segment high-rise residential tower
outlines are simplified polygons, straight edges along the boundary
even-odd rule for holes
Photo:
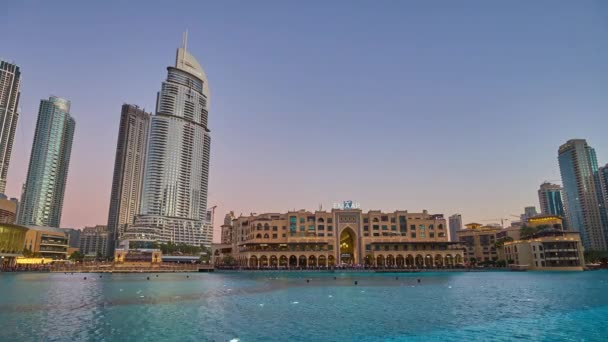
[[[18,224],[37,226],[59,227],[61,218],[64,195],[75,127],[75,122],[70,113],[70,101],[52,96],[47,100],[41,100],[35,134],[30,159],[26,181],[23,192],[18,217]]]
[[[563,189],[562,186],[546,182],[542,184],[541,183],[538,193],[539,200],[541,213],[544,215],[556,215],[565,218],[565,215],[562,198],[562,193]]]
[[[15,133],[19,114],[18,109],[20,94],[20,83],[21,75],[19,66],[0,60],[0,194],[5,192],[7,176]]]
[[[168,74],[157,97],[156,115],[152,116],[143,189],[141,213],[125,235],[125,240],[132,240],[181,243],[192,245],[200,245],[203,241],[203,226],[207,217],[207,198],[210,152],[210,132],[207,125],[208,115],[209,87],[204,70],[193,56],[187,51],[185,38],[181,48],[177,49],[176,64],[167,68]]]
[[[600,189],[602,199],[601,210],[602,208],[603,218],[606,220],[605,223],[608,227],[608,163],[606,165],[598,169],[598,174]],[[608,233],[607,238],[608,240]]]
[[[108,246],[107,255],[113,255],[113,250],[120,236],[124,231],[127,225],[133,223],[135,216],[139,213],[141,201],[147,144],[151,114],[146,112],[135,105],[123,104],[121,112],[112,186],[107,227],[110,239]]]
[[[462,222],[462,218],[461,214],[454,214],[449,217],[449,237],[451,242],[453,242],[458,241],[456,235],[456,231],[461,230],[463,227]]]
[[[563,186],[565,211],[569,228],[580,232],[585,248],[593,250],[607,250],[607,231],[601,208],[601,196],[599,182],[598,167],[595,150],[583,139],[573,139],[560,146],[558,153],[558,158]]]

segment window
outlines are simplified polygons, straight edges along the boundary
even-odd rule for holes
[[[420,224],[419,226],[419,230],[424,231],[425,229],[425,225],[424,224]]]
[[[277,226],[273,226],[272,229],[274,231],[278,231],[278,227]]]
[[[429,225],[429,230],[434,230],[434,225],[432,224]]]
[[[413,232],[416,228],[416,226],[414,225],[410,225],[410,228]]]
[[[320,237],[324,237],[324,233],[318,233],[319,238]]]
[[[305,226],[303,225],[300,226],[300,231],[303,232],[305,231]]]
[[[381,215],[381,220],[384,222],[388,221],[388,216],[383,215],[382,217]]]
[[[318,225],[318,228],[316,229],[321,230],[325,230],[325,226],[323,225]]]
[[[373,218],[372,222],[373,221],[374,222],[379,222],[378,218],[377,217]]]
[[[370,226],[366,225],[362,228],[364,228],[364,231],[369,231],[369,227]]]
[[[373,230],[379,230],[379,225],[373,225]]]
[[[286,236],[285,232],[284,234],[283,232],[282,237],[285,238]]]
[[[374,235],[373,236],[377,237],[381,235],[380,234],[376,232],[372,234]]]
[[[315,225],[309,225],[309,231],[315,231]]]
[[[333,233],[328,233],[327,235],[328,237],[332,237],[333,235]]]
[[[430,238],[434,238],[434,232],[430,232],[429,235]]]
[[[328,231],[333,231],[333,228],[330,224],[327,228]],[[330,236],[332,235],[327,235]],[[328,221],[329,223],[329,220]]]
[[[366,249],[367,251],[371,251],[372,247],[371,249],[371,244],[366,244]]]
[[[324,221],[324,219],[323,218],[319,218],[318,221],[318,222],[323,223]]]
[[[411,238],[416,238],[416,233],[414,232],[411,233]]]
[[[388,229],[387,225],[382,225],[382,230],[388,230]]]
[[[332,223],[333,221],[333,219],[332,218],[328,218],[327,221],[327,223]]]
[[[275,239],[279,236],[277,234],[273,234],[272,237],[274,239]]]
[[[363,221],[365,222],[363,223],[369,223],[369,218],[365,217]]]
[[[425,238],[425,232],[420,232],[420,238]]]
[[[391,217],[390,220],[391,223],[395,223],[396,222],[395,217]]]
[[[397,229],[396,230],[396,225],[391,225],[391,231],[396,231]]]
[[[303,217],[300,218],[300,223],[305,223],[305,218]]]
[[[443,230],[443,224],[439,224],[438,227],[439,230]]]

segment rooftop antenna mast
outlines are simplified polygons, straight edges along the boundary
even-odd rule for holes
[[[182,35],[182,48],[185,50],[187,50],[188,31],[187,29]]]

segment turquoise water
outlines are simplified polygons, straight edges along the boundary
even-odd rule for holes
[[[306,341],[391,341],[430,340],[453,341],[481,340],[606,341],[608,334],[608,271],[561,273],[518,272],[386,274],[360,273],[247,273],[148,274],[88,274],[0,274],[0,341]]]

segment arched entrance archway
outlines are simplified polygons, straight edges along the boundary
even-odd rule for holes
[[[389,267],[393,267],[395,264],[395,260],[393,256],[394,255],[389,254],[386,258],[386,266]]]
[[[316,261],[316,257],[313,255],[312,254],[309,258],[308,263],[308,265],[312,267],[316,267],[317,265]]]
[[[260,257],[260,267],[264,267],[268,266],[268,259],[266,255],[264,255]]]
[[[443,257],[439,254],[435,256],[435,266],[438,267],[443,267]]]
[[[413,267],[415,265],[414,258],[411,254],[408,254],[406,257],[406,266],[409,267]]]
[[[319,266],[323,267],[327,266],[326,261],[326,257],[324,255],[320,255],[322,256],[319,256],[318,261]]]
[[[335,266],[335,259],[333,255],[329,255],[328,258],[328,266]]]
[[[405,263],[404,257],[401,255],[397,255],[396,259],[396,263],[397,267],[402,268],[404,267]]]
[[[357,263],[355,254],[356,248],[356,236],[354,232],[351,228],[347,227],[348,228],[343,229],[340,235],[340,252],[339,256],[340,260],[340,263],[353,265]]]
[[[302,267],[306,267],[307,265],[307,257],[305,255],[301,255],[303,256],[300,256],[299,261],[299,266]]]
[[[377,257],[376,264],[377,267],[383,267],[386,265],[384,264],[385,260],[384,257],[382,255],[378,255]]]
[[[276,267],[278,264],[278,260],[276,256],[274,255],[273,254],[270,258],[270,264],[272,267]]]
[[[258,266],[258,260],[256,256],[252,256],[249,261],[249,266],[255,268],[259,267]]]
[[[421,268],[424,266],[424,259],[422,255],[418,254],[417,256],[416,254],[415,263],[416,267]]]
[[[295,255],[291,255],[293,256],[290,256],[289,261],[289,266],[292,267],[297,267],[298,263],[298,260],[296,256]]]
[[[281,255],[283,256],[280,256],[279,261],[279,265],[282,266],[287,266],[288,262],[288,260],[286,256],[285,255]]]
[[[365,258],[365,265],[368,266],[373,266],[373,257],[371,255],[367,255]]]

